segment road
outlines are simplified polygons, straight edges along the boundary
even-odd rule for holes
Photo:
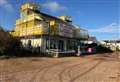
[[[10,59],[0,60],[0,82],[120,82],[120,61],[116,55],[116,54],[120,54],[120,53],[105,53],[107,54],[102,54],[92,55],[80,57],[72,57],[54,58],[47,58],[43,57],[33,58],[35,57],[29,58],[18,58]]]

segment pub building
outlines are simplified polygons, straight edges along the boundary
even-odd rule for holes
[[[80,44],[81,41],[83,41],[87,40],[89,36],[88,35],[88,31],[84,29],[82,29],[78,26],[72,24],[72,20],[70,16],[62,16],[58,17],[52,16],[48,14],[41,12],[40,7],[39,5],[32,3],[26,3],[22,5],[20,9],[20,15],[19,19],[16,20],[16,22],[14,30],[9,33],[15,37],[20,38],[21,41],[24,48],[39,48],[39,51],[43,53],[45,53],[49,50],[55,50],[55,49],[62,52],[63,51],[69,51],[77,49]]]

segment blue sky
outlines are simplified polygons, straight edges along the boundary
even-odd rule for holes
[[[19,19],[19,12],[20,5],[27,1],[34,2],[38,4],[40,4],[41,8],[40,10],[43,12],[56,16],[65,15],[71,16],[73,21],[73,24],[79,25],[82,28],[84,28],[88,30],[90,35],[95,36],[96,36],[98,40],[111,39],[117,39],[120,35],[120,33],[118,33],[120,30],[120,15],[119,17],[120,11],[120,1],[118,0],[0,0],[0,25],[5,29],[10,30],[14,28],[15,26],[15,21],[18,17]]]

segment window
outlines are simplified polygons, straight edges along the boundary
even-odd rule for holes
[[[56,49],[56,41],[54,39],[50,39],[50,42],[49,39],[46,39],[46,49],[50,49],[48,48],[52,49]]]

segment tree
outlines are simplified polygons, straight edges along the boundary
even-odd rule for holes
[[[8,52],[10,50],[11,50],[16,47],[20,46],[20,41],[17,39],[13,37],[9,34],[9,32],[3,30],[1,26],[0,27],[0,53],[2,54]]]

